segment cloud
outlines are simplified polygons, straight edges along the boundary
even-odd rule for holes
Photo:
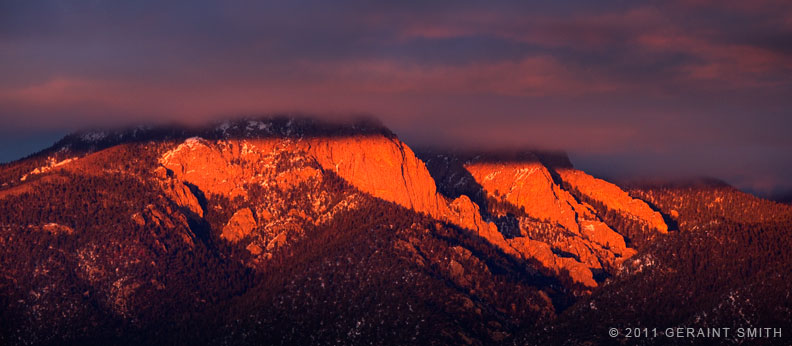
[[[285,111],[328,113],[361,112],[377,114],[399,134],[417,144],[528,146],[568,149],[593,166],[593,158],[620,157],[625,168],[639,156],[643,173],[678,166],[711,173],[696,163],[705,161],[738,181],[749,181],[750,171],[731,165],[729,161],[750,162],[759,169],[754,180],[780,182],[792,172],[786,164],[792,143],[784,129],[792,128],[791,106],[792,82],[792,4],[785,1],[721,1],[490,3],[459,1],[377,3],[358,1],[241,2],[233,4],[206,0],[161,3],[147,0],[131,2],[0,1],[0,134],[23,131],[36,132],[67,131],[86,126],[158,121],[203,121],[217,116]],[[706,160],[688,155],[689,148],[702,148],[700,155],[718,159]],[[727,159],[722,147],[739,154]]]

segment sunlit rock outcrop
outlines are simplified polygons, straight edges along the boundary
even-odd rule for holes
[[[159,182],[166,195],[178,205],[190,211],[199,217],[204,217],[204,211],[198,199],[195,195],[185,183],[170,176],[166,169],[163,167],[158,167],[155,171],[156,176],[159,178]]]
[[[661,232],[666,230],[662,217],[642,202],[631,198],[616,186],[568,168],[556,170],[547,167],[538,158],[510,161],[472,160],[464,165],[464,171],[482,191],[476,195],[444,196],[426,166],[409,147],[393,136],[378,134],[348,136],[322,136],[225,139],[212,141],[196,138],[187,139],[160,156],[160,164],[172,172],[176,180],[192,184],[204,193],[221,195],[231,198],[248,198],[247,186],[256,185],[289,189],[309,181],[320,181],[327,172],[332,172],[362,192],[470,230],[514,257],[536,260],[558,275],[568,275],[572,281],[585,287],[594,287],[596,272],[611,272],[636,251],[625,242],[624,235],[608,226],[592,205],[575,197],[576,192],[607,207],[646,223]],[[224,239],[237,240],[249,234],[256,215],[264,211],[258,209],[234,215],[223,233]],[[195,212],[195,204],[186,192],[173,183],[169,190],[177,202]],[[518,234],[510,234],[504,229],[499,229],[494,221],[516,217],[502,208],[515,208]],[[269,248],[273,238],[253,249]],[[575,189],[568,191],[562,182]],[[479,199],[476,204],[471,197]]]
[[[451,194],[464,193],[476,198],[484,206],[482,214],[505,227],[499,232],[507,237],[490,236],[492,244],[498,244],[508,252],[515,251],[523,258],[536,260],[558,275],[568,275],[571,280],[586,287],[596,287],[595,274],[601,272],[611,273],[626,259],[635,254],[636,250],[628,246],[623,233],[619,233],[606,223],[599,210],[585,201],[579,199],[577,190],[568,190],[558,176],[556,170],[572,170],[567,158],[556,158],[549,167],[539,156],[528,153],[511,154],[494,154],[462,155],[458,157],[431,154],[428,164],[441,183],[441,190]],[[608,199],[608,195],[596,194],[591,198],[609,209],[628,202],[631,210],[636,210],[631,217],[653,225],[662,230],[662,218],[658,224],[646,203],[632,199],[617,187],[612,186],[622,193],[617,196],[615,191],[608,191],[623,201],[612,202],[595,200],[599,198]],[[519,228],[509,230],[509,223]]]
[[[489,197],[504,201],[524,210],[528,215],[541,220],[557,223],[574,232],[578,232],[577,215],[575,207],[582,208],[567,191],[562,190],[553,180],[547,168],[537,161],[528,163],[472,163],[465,167],[482,187]]]
[[[586,197],[604,204],[607,208],[625,214],[633,219],[641,221],[660,233],[667,233],[668,229],[660,213],[653,210],[643,201],[630,197],[627,193],[617,186],[601,179],[596,178],[581,171],[572,169],[561,169],[557,171],[562,180],[572,188],[577,190]]]
[[[176,177],[196,186],[206,193],[224,195],[232,198],[247,195],[244,187],[247,183],[292,185],[310,177],[318,177],[321,173],[312,169],[289,173],[289,175],[272,178],[282,170],[275,166],[288,164],[280,154],[287,153],[317,162],[323,170],[333,172],[363,192],[446,221],[454,222],[463,227],[474,229],[494,227],[482,221],[475,205],[467,198],[452,203],[436,192],[436,184],[424,165],[405,144],[396,139],[383,136],[361,136],[357,137],[285,139],[224,140],[214,143],[198,138],[189,139],[164,154],[160,160],[163,166],[173,171]],[[462,209],[473,213],[460,218],[459,213]]]
[[[258,226],[252,212],[249,208],[243,208],[235,212],[222,231],[221,237],[227,240],[234,242],[238,241],[251,234],[251,232]]]

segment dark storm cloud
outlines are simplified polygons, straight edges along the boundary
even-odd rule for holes
[[[212,1],[157,2],[49,1],[1,1],[0,11],[0,137],[13,133],[50,134],[87,126],[173,120],[196,121],[233,114],[299,110],[310,112],[366,112],[376,114],[410,143],[443,145],[534,146],[568,149],[583,167],[608,176],[692,174],[714,175],[749,188],[766,190],[790,185],[790,148],[792,73],[792,7],[786,1],[702,1],[505,3],[412,1],[384,3],[363,1],[218,2]],[[16,158],[21,153],[7,149],[5,140],[1,160]]]

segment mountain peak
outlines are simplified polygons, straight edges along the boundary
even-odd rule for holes
[[[268,138],[338,137],[343,137],[359,135],[383,135],[387,137],[396,137],[391,131],[374,118],[339,119],[334,121],[294,115],[275,115],[258,117],[245,117],[214,122],[197,126],[180,124],[160,125],[144,125],[131,127],[86,129],[67,135],[48,150],[66,148],[74,150],[98,150],[123,143],[132,142],[171,140],[183,140],[193,137],[198,137],[210,140]]]

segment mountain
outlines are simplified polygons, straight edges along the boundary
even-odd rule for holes
[[[729,321],[725,292],[755,299],[749,323],[789,324],[789,308],[781,293],[788,287],[773,276],[788,269],[792,260],[779,250],[787,245],[790,208],[720,187],[688,190],[646,185],[624,189],[574,168],[565,154],[533,151],[491,152],[414,151],[389,130],[376,122],[330,123],[307,118],[279,117],[230,121],[203,127],[168,126],[80,132],[70,135],[44,151],[0,168],[0,344],[507,344],[609,342],[602,334],[584,336],[579,325],[604,326],[605,321],[629,322],[625,316],[640,316],[646,297],[652,297],[652,311],[674,323],[684,323],[698,313],[703,323]],[[707,298],[680,311],[666,308],[672,298],[691,298],[691,292]],[[658,297],[656,288],[700,277],[712,280],[674,286],[668,298]],[[762,212],[729,214],[742,206]],[[613,303],[619,299],[633,304],[621,310]],[[772,280],[766,285],[750,285],[751,280]],[[726,253],[711,250],[718,243]],[[706,209],[697,203],[717,203]],[[704,283],[717,282],[717,291]],[[773,303],[779,309],[763,311]],[[715,232],[725,224],[729,231]]]

